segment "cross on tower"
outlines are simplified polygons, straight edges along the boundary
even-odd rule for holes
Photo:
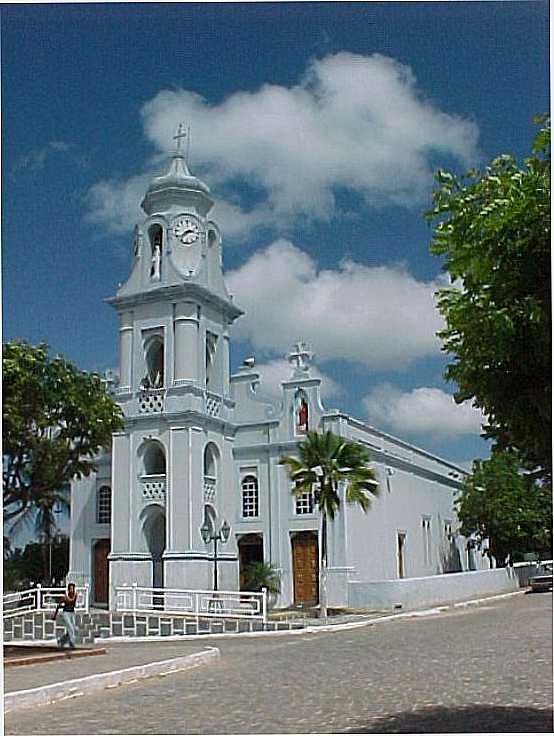
[[[184,124],[181,122],[178,126],[177,131],[173,139],[177,141],[176,148],[177,153],[181,153],[181,140],[184,138],[189,138],[190,129],[185,130]]]

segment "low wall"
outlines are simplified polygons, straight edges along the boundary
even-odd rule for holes
[[[348,607],[355,609],[368,609],[388,610],[400,608],[409,609],[467,599],[484,595],[490,595],[514,591],[526,586],[530,577],[538,572],[537,564],[533,563],[517,563],[512,567],[444,574],[425,577],[365,582],[361,581],[348,581]]]

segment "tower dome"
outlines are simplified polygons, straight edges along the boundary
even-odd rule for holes
[[[173,153],[169,169],[166,173],[153,179],[150,184],[141,205],[142,209],[149,215],[169,209],[173,206],[192,206],[204,217],[212,207],[214,202],[210,196],[210,191],[208,186],[198,178],[192,175],[188,168],[184,153],[181,149],[181,139],[186,135],[183,131],[183,127],[181,124],[176,135],[177,145],[176,149]]]

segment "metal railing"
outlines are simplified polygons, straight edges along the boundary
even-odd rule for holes
[[[66,592],[66,588],[44,587],[39,584],[34,588],[27,589],[22,591],[12,592],[3,595],[3,617],[6,618],[32,612],[52,611]],[[77,598],[75,610],[80,611],[88,612],[89,608],[89,585],[83,586],[76,586]]]
[[[142,587],[134,585],[116,587],[116,608],[117,612],[150,613],[160,613],[202,617],[260,620],[266,623],[267,617],[267,591],[265,587],[261,592],[192,590]]]

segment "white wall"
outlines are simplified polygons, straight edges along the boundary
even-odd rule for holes
[[[384,580],[369,582],[350,581],[348,585],[348,608],[389,610],[401,607],[407,609],[456,601],[482,596],[514,591],[527,584],[529,576],[535,573],[537,566],[533,563],[522,563],[509,567],[398,580]]]

